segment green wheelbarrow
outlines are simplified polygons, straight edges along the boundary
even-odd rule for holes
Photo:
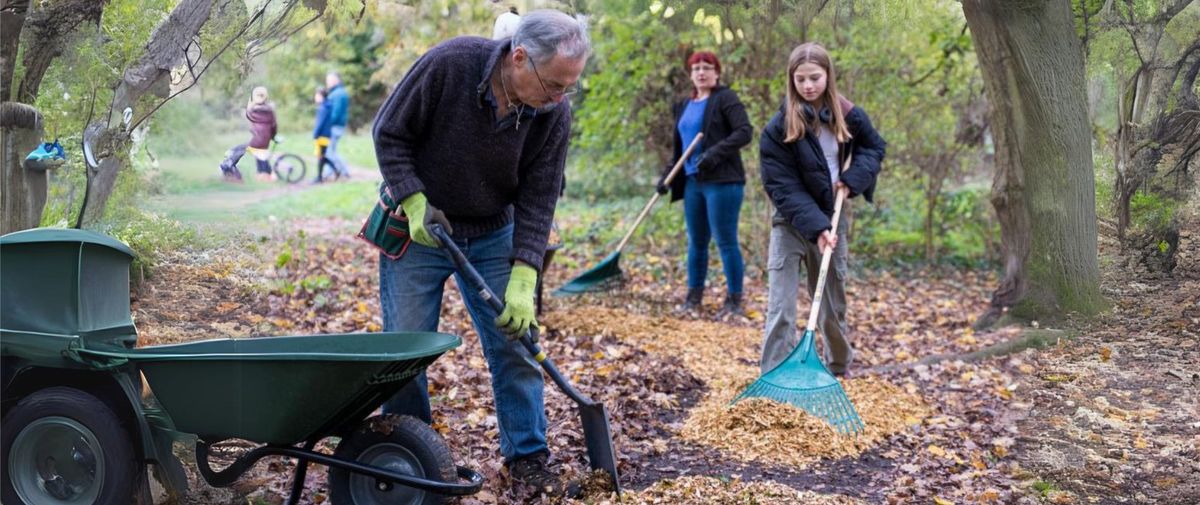
[[[476,471],[455,465],[448,446],[437,432],[416,418],[370,414],[440,355],[462,343],[458,336],[436,333],[364,333],[209,340],[190,343],[136,348],[136,333],[129,311],[128,267],[133,253],[120,242],[99,234],[76,230],[33,230],[0,236],[0,401],[2,405],[0,502],[35,504],[131,504],[150,464],[173,494],[186,492],[187,478],[171,449],[176,440],[194,441],[199,472],[211,486],[230,486],[264,456],[284,456],[298,460],[288,504],[299,501],[309,462],[329,466],[330,500],[335,504],[438,504],[446,497],[478,493],[484,480]],[[227,439],[243,439],[258,445],[219,471],[209,464],[211,445]],[[312,450],[318,441],[331,436],[341,439],[332,455]],[[151,391],[143,391],[142,376]]]

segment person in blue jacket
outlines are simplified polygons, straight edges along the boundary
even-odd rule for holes
[[[342,82],[340,75],[336,72],[329,72],[326,76],[326,85],[327,91],[326,100],[329,104],[330,140],[325,156],[331,161],[336,168],[340,177],[349,177],[348,167],[338,151],[339,141],[344,134],[347,124],[350,100],[348,93]]]
[[[846,237],[847,219],[841,218],[835,231],[831,225],[836,195],[843,192],[848,199],[860,195],[872,202],[877,177],[887,144],[873,127],[867,113],[837,92],[834,67],[826,48],[811,42],[796,46],[789,58],[786,99],[781,110],[774,115],[760,137],[760,167],[764,188],[776,209],[770,239],[768,262],[768,310],[760,368],[764,374],[785,360],[799,342],[796,333],[797,301],[801,269],[807,270],[807,284],[810,295],[815,292],[823,252],[833,247],[832,260],[818,317],[817,327],[827,340],[825,364],[833,375],[844,376],[854,356],[847,333],[845,284],[848,256]],[[842,171],[847,156],[851,156],[849,167]]]
[[[314,101],[316,108],[313,135],[317,159],[317,174],[314,183],[322,183],[326,164],[328,147],[330,143],[332,125],[330,112],[331,104],[326,98],[327,90],[323,87],[317,87],[314,97]]]

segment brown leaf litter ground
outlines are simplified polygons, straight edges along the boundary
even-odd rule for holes
[[[616,292],[566,299],[548,298],[544,315],[546,351],[581,390],[609,407],[627,503],[1196,503],[1200,428],[1197,422],[1196,282],[1130,284],[1126,279],[1104,279],[1115,309],[1056,348],[975,362],[949,360],[929,365],[914,364],[923,355],[970,352],[1014,337],[1019,330],[975,333],[969,323],[984,307],[995,277],[985,272],[932,269],[909,271],[856,271],[848,287],[853,338],[859,353],[846,387],[868,425],[868,435],[857,440],[836,437],[793,410],[724,401],[755,376],[766,294],[761,278],[748,276],[746,316],[716,321],[719,285],[712,288],[702,315],[676,315],[671,308],[683,296],[679,279],[655,276],[635,260],[626,265],[627,280]],[[143,345],[217,337],[379,331],[376,257],[366,246],[349,238],[354,222],[320,235],[279,234],[261,246],[171,258],[135,292],[135,312]],[[478,341],[451,281],[439,330],[461,335],[465,345],[439,359],[429,368],[435,423],[461,463],[481,471],[488,480],[483,491],[461,504],[526,502],[527,494],[511,490],[497,453],[497,432],[487,372]],[[294,463],[272,458],[260,464],[233,489],[211,489],[193,473],[188,503],[281,503]],[[570,475],[581,476],[587,465],[573,404],[550,385],[546,394],[553,460]],[[327,498],[324,469],[313,468],[306,482],[305,502],[322,503]],[[221,447],[217,466],[251,447],[237,441]],[[548,291],[576,273],[552,266],[546,281]],[[592,496],[583,503],[615,502],[608,496]],[[581,265],[594,260],[559,252]]]

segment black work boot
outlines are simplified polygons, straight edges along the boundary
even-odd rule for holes
[[[513,460],[507,464],[510,476],[515,482],[531,487],[539,494],[549,497],[576,497],[580,492],[580,485],[575,482],[564,483],[558,474],[550,469],[548,465],[548,455],[544,452],[539,452]]]
[[[724,304],[718,315],[719,317],[723,318],[735,315],[739,316],[743,314],[742,302],[743,298],[741,293],[729,293],[726,297]]]
[[[702,306],[702,300],[704,291],[703,288],[689,288],[684,303],[679,309],[683,312],[697,312],[701,310]]]

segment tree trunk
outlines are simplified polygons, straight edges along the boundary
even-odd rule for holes
[[[25,156],[40,143],[42,132],[42,119],[40,113],[31,106],[13,102],[3,102],[0,106],[0,146],[3,156],[2,183],[0,187],[0,208],[4,209],[0,223],[0,235],[35,227],[39,225],[47,198],[47,172],[39,170],[27,170],[22,165]]]
[[[89,192],[83,212],[83,224],[93,223],[101,218],[120,171],[127,162],[129,136],[122,119],[123,111],[128,107],[133,109],[133,119],[130,125],[135,124],[155,109],[148,107],[140,107],[139,100],[145,95],[152,92],[165,99],[169,90],[170,70],[184,60],[187,48],[209,18],[216,0],[182,0],[172,11],[166,20],[154,30],[145,54],[125,71],[122,81],[114,92],[112,115],[106,123],[100,122],[99,126],[107,128],[107,132],[100,135],[110,148],[100,148],[102,154],[89,186]]]
[[[1091,314],[1104,306],[1099,287],[1094,175],[1091,153],[1090,124],[1086,109],[1083,55],[1068,2],[1045,0],[994,2],[983,0],[963,0],[963,8],[975,45],[992,110],[992,124],[996,139],[996,168],[992,199],[1001,223],[1004,275],[987,312],[978,323],[989,324],[1007,309],[1018,318],[1042,318],[1058,315],[1062,310]]]
[[[16,97],[16,101],[32,104],[36,102],[41,82],[52,63],[65,49],[69,47],[78,27],[85,22],[94,24],[99,22],[107,0],[65,0],[51,3],[42,8],[32,10],[24,21],[24,27],[26,42],[22,59],[24,72]]]
[[[925,230],[925,260],[930,263],[934,262],[936,250],[934,242],[934,228],[935,212],[938,202],[941,184],[940,181],[936,184],[931,180],[930,187],[926,192],[927,206],[924,226]]]
[[[2,0],[0,4],[0,102],[12,100],[11,96],[16,59],[25,18],[29,5],[29,0]]]
[[[1188,48],[1176,48],[1174,38],[1167,34],[1167,25],[1188,6],[1191,0],[1176,0],[1172,2],[1159,2],[1152,14],[1136,12],[1132,4],[1123,7],[1105,8],[1109,21],[1127,33],[1139,63],[1132,75],[1126,75],[1118,65],[1116,75],[1119,87],[1117,134],[1113,146],[1115,171],[1114,200],[1116,210],[1118,239],[1124,249],[1126,244],[1125,237],[1131,222],[1131,198],[1158,174],[1158,166],[1165,156],[1179,144],[1188,142],[1185,131],[1167,127],[1174,112],[1189,109],[1180,95],[1192,89],[1186,81],[1177,87],[1177,81],[1191,56],[1200,50],[1200,42],[1193,41]]]

